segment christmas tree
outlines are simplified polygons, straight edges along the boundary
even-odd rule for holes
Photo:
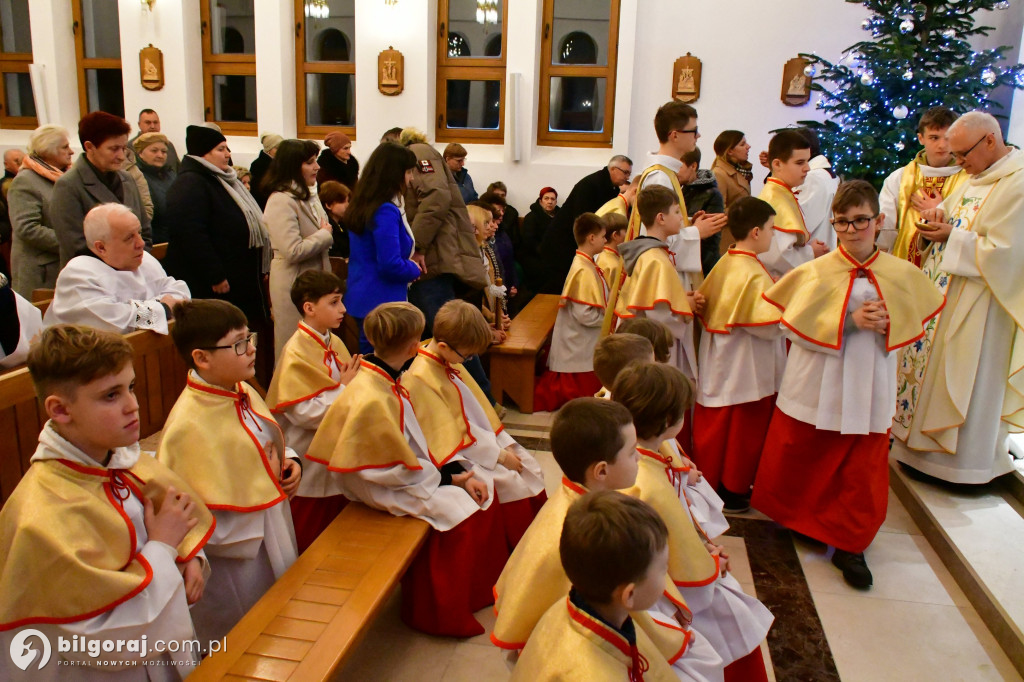
[[[880,186],[887,174],[910,161],[917,150],[916,129],[918,118],[931,106],[944,105],[957,112],[1000,107],[988,95],[999,85],[1024,88],[1024,65],[1000,66],[1006,47],[975,52],[970,43],[971,37],[988,34],[993,27],[975,25],[975,14],[981,10],[1005,10],[1012,5],[1008,0],[920,0],[914,3],[879,0],[845,0],[860,3],[873,13],[861,26],[871,37],[848,47],[836,64],[812,54],[800,55],[809,61],[804,74],[815,78],[810,87],[819,93],[815,106],[826,113],[826,122],[800,121],[818,132],[824,152],[844,178],[863,178]]]

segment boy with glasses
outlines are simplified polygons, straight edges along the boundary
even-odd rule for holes
[[[885,518],[887,505],[889,433],[895,408],[897,372],[895,351],[922,338],[926,324],[944,307],[944,297],[921,271],[909,262],[876,250],[874,242],[883,220],[876,191],[866,182],[857,180],[840,185],[832,205],[833,221],[839,243],[837,250],[794,269],[765,292],[762,296],[779,309],[792,344],[753,488],[752,506],[792,530],[836,548],[831,560],[852,587],[868,589],[873,581],[864,554]]]
[[[254,375],[257,335],[247,330],[247,319],[240,309],[223,300],[194,300],[176,304],[171,335],[178,351],[190,369],[185,387],[167,418],[156,458],[186,481],[213,513],[217,524],[205,550],[213,571],[203,600],[191,609],[198,638],[203,641],[223,638],[297,558],[296,542],[287,498],[296,493],[303,471],[297,454],[285,446],[282,432],[260,395],[247,383]]]

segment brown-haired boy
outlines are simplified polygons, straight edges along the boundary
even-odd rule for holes
[[[47,418],[29,468],[0,511],[0,640],[3,650],[0,675],[3,679],[39,679],[39,659],[29,646],[15,641],[27,625],[52,641],[72,638],[182,641],[195,639],[188,605],[200,599],[209,570],[200,554],[213,529],[213,518],[191,486],[139,448],[139,406],[133,392],[135,376],[130,345],[118,335],[82,326],[58,325],[46,329],[28,353],[28,369]],[[190,650],[172,653],[121,649],[105,651],[73,676],[77,679],[105,679],[118,670],[119,679],[146,680],[146,662],[186,673],[199,658]],[[48,664],[54,680],[80,657],[53,646],[55,662]]]
[[[616,334],[628,333],[641,336],[649,340],[654,350],[654,362],[668,363],[671,357],[670,353],[674,343],[674,338],[669,328],[664,324],[649,318],[635,317],[624,320],[616,327]]]
[[[780,277],[796,267],[828,252],[828,247],[821,241],[811,239],[800,205],[793,189],[802,184],[808,173],[811,148],[809,140],[796,130],[788,129],[779,132],[771,139],[767,154],[771,173],[758,198],[770,203],[776,214],[771,248],[759,257],[774,279]]]
[[[762,295],[782,311],[782,320],[792,344],[755,482],[752,505],[785,526],[836,548],[831,561],[843,572],[845,581],[864,590],[874,581],[863,555],[885,518],[888,495],[889,434],[897,404],[897,350],[922,338],[927,322],[940,312],[946,299],[929,278],[908,261],[876,250],[874,243],[882,220],[876,190],[863,180],[841,184],[832,203],[833,225],[838,233],[839,247],[828,255],[796,268]]]
[[[512,680],[613,680],[617,679],[674,681],[680,679],[642,628],[637,628],[629,612],[652,608],[661,595],[668,561],[667,528],[654,510],[641,501],[613,491],[602,491],[589,494],[574,502],[566,514],[559,541],[559,553],[562,566],[572,585],[568,597],[551,606],[534,629],[512,675]]]
[[[946,138],[946,132],[959,115],[945,106],[935,106],[924,112],[917,127],[917,140],[923,147],[909,164],[892,172],[885,180],[879,198],[880,212],[886,216],[877,239],[878,247],[900,258],[904,258],[921,267],[922,257],[918,244],[916,223],[921,217],[921,211],[939,206],[944,198],[950,196],[966,178],[966,174],[956,162]]]
[[[494,499],[493,483],[485,471],[461,458],[436,466],[409,398],[409,392],[399,381],[403,368],[417,355],[425,320],[421,311],[405,301],[377,305],[364,320],[364,331],[375,352],[362,358],[359,372],[328,410],[305,456],[324,465],[334,474],[348,497],[396,515],[411,515],[430,523],[433,530],[403,579],[402,617],[409,626],[431,634],[466,637],[484,632],[472,614],[493,601],[490,590],[508,553]]]
[[[594,398],[579,398],[569,402],[555,414],[550,435],[552,452],[564,475],[560,486],[540,511],[507,563],[494,589],[496,620],[490,640],[497,646],[509,650],[522,649],[545,612],[555,604],[562,603],[571,585],[559,558],[559,539],[567,511],[577,499],[591,491],[627,489],[634,485],[637,473],[636,435],[628,411],[616,402]],[[721,680],[721,660],[699,634],[688,627],[690,611],[666,575],[662,574],[663,595],[648,613],[632,613],[640,626],[658,645],[663,657],[678,670],[682,679]]]
[[[175,324],[170,331],[176,347],[190,369],[185,386],[167,418],[156,457],[190,484],[217,518],[217,527],[206,548],[212,570],[206,598],[192,609],[199,640],[222,638],[297,558],[293,525],[287,500],[298,488],[302,472],[298,455],[284,444],[283,435],[268,406],[247,382],[254,374],[257,335],[248,331],[245,313],[227,301],[199,299],[180,303],[174,307]]]
[[[605,227],[605,244],[595,260],[603,275],[610,291],[619,291],[625,278],[623,262],[617,247],[624,242],[628,226],[628,221],[625,216],[619,213],[609,213],[602,216]],[[614,301],[610,302],[614,305]]]
[[[727,666],[735,666],[728,672],[735,679],[754,680],[767,678],[759,648],[773,620],[767,609],[756,599],[745,594],[727,568],[727,555],[720,546],[713,544],[697,520],[692,517],[685,492],[689,468],[679,460],[674,451],[665,447],[681,430],[684,416],[693,399],[692,387],[681,373],[670,365],[653,364],[628,367],[617,378],[613,387],[614,400],[624,405],[631,414],[637,435],[640,458],[636,486],[627,492],[651,504],[669,528],[669,575],[693,611],[694,627],[706,637]]]
[[[698,355],[701,372],[694,415],[693,458],[710,484],[724,500],[726,512],[741,512],[749,509],[750,489],[753,483],[786,360],[786,350],[778,311],[760,295],[775,283],[757,256],[769,250],[773,237],[774,208],[764,200],[745,196],[728,207],[729,228],[736,241],[714,267],[700,289],[708,301],[700,319],[704,329]]]
[[[594,259],[605,245],[605,225],[603,219],[592,213],[584,213],[576,219],[573,228],[577,249],[562,292],[553,332],[547,372],[542,375],[535,386],[534,407],[539,411],[553,411],[569,400],[578,397],[591,396],[600,389],[600,383],[593,372],[593,350],[599,338],[606,311],[608,287]]]
[[[610,388],[623,368],[635,363],[648,363],[656,361],[653,347],[650,341],[642,336],[632,333],[618,332],[600,340],[595,348],[594,357],[594,367],[595,373],[602,384],[602,389],[595,396],[606,399],[610,399]]]
[[[320,270],[307,270],[296,278],[291,289],[291,300],[302,316],[297,329],[282,349],[266,400],[275,416],[280,419],[286,444],[301,456],[305,453],[327,409],[356,374],[360,356],[352,357],[341,341],[331,332],[341,325],[346,309],[342,301],[342,282],[332,273]],[[343,492],[323,465],[306,459],[298,492],[290,502],[299,553],[303,552],[340,512],[346,502]]]
[[[478,385],[461,364],[465,359],[484,353],[491,343],[491,328],[478,308],[465,301],[455,299],[440,308],[434,319],[433,336],[420,351],[402,378],[426,439],[429,455],[437,468],[461,459],[483,468],[493,480],[510,550],[514,548],[545,500],[543,473],[535,458],[509,435]]]

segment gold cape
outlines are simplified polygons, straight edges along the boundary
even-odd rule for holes
[[[115,470],[88,466],[66,459],[50,459],[34,462],[0,512],[0,546],[4,551],[0,573],[0,631],[32,624],[68,623],[85,620],[107,612],[142,592],[152,582],[153,570],[139,549],[133,524],[115,499],[119,488],[122,499],[129,489],[141,500],[144,495],[153,500],[158,509],[169,486],[189,495],[195,503],[193,516],[199,520],[177,548],[179,564],[193,559],[214,531],[215,521],[199,495],[183,480],[144,452],[130,469]]]
[[[373,468],[389,468],[400,464],[411,470],[419,470],[423,468],[404,435],[404,405],[400,396],[408,396],[408,391],[400,383],[393,380],[384,370],[370,362],[363,360],[355,377],[328,410],[307,451],[307,458],[325,465],[332,471],[347,473]]]
[[[281,460],[285,457],[283,436],[267,406],[257,392],[245,382],[238,383],[237,391],[229,391],[196,382],[191,376],[167,418],[156,458],[192,485],[209,509],[239,512],[254,512],[268,508],[286,499],[264,448],[264,442],[269,438],[274,440]],[[274,426],[268,434],[252,434],[242,423],[242,409],[246,409]]]
[[[573,302],[597,308],[604,310],[607,304],[607,295],[604,284],[604,275],[591,257],[581,251],[577,250],[565,282],[559,303],[559,307],[563,307],[567,302]]]
[[[891,253],[896,257],[910,261],[919,267],[921,262],[921,254],[918,248],[918,231],[915,224],[920,218],[920,212],[912,206],[911,196],[918,190],[924,188],[937,191],[945,198],[950,196],[966,181],[967,175],[962,169],[953,175],[941,177],[935,176],[924,176],[921,166],[926,153],[922,149],[915,158],[906,166],[902,175],[897,200],[897,215],[895,221],[898,231]]]
[[[793,190],[780,180],[773,178],[768,178],[764,185],[759,198],[769,203],[776,212],[774,229],[783,232],[797,235],[797,246],[804,246],[810,238],[801,208]]]
[[[782,324],[805,341],[836,350],[841,348],[849,295],[859,272],[864,272],[876,289],[879,299],[884,302],[890,317],[890,325],[886,335],[886,350],[892,351],[914,342],[923,336],[925,324],[942,310],[946,299],[919,269],[909,262],[877,250],[861,264],[840,245],[836,250],[799,266],[785,275],[762,296],[782,311]]]
[[[616,249],[606,246],[598,256],[595,261],[597,265],[600,269],[610,292],[621,285],[625,279],[625,272],[623,260]]]
[[[503,649],[522,649],[545,611],[565,598],[571,586],[561,564],[558,547],[564,519],[571,504],[581,496],[587,494],[587,489],[563,477],[559,490],[547,500],[529,527],[506,564],[494,588],[496,621],[490,638],[493,644]],[[640,629],[644,629],[668,662],[673,663],[684,654],[692,636],[689,632],[657,624],[645,612],[631,614]],[[692,616],[684,600],[669,577],[666,577],[666,588],[663,595],[688,615]]]
[[[504,427],[478,385],[461,364],[449,366],[439,357],[421,348],[417,357],[402,377],[402,385],[408,389],[412,405],[427,442],[431,459],[439,469],[460,451],[476,443],[463,401],[462,394],[454,382],[455,375],[465,383],[487,416],[493,432],[498,434]]]
[[[619,214],[628,218],[630,207],[623,196],[620,194],[615,197],[604,204],[594,213],[599,216],[604,216],[610,214]]]
[[[762,298],[761,294],[774,284],[772,277],[753,253],[736,249],[729,249],[713,268],[698,290],[706,297],[705,311],[698,315],[705,329],[712,333],[729,334],[734,327],[743,327],[777,325],[781,318],[779,311]]]
[[[683,219],[683,226],[690,226],[690,222],[682,189],[675,172],[662,164],[656,164],[647,168],[641,174],[637,186],[639,192],[648,176],[652,173],[659,171],[665,173],[670,180],[673,189],[678,199]],[[641,221],[639,211],[633,210],[630,216],[626,237],[626,242],[640,236]]]
[[[638,258],[632,273],[627,277],[615,314],[621,318],[635,317],[635,310],[651,310],[659,303],[666,303],[673,313],[687,317],[693,317],[686,291],[672,262],[668,248],[663,245],[643,252]]]
[[[676,682],[678,678],[635,617],[636,645],[641,676],[630,677],[633,661],[633,648],[623,636],[596,618],[578,608],[567,596],[563,596],[544,613],[530,639],[528,646],[519,659],[513,673],[512,680],[558,680],[564,682],[624,682],[629,679],[642,679],[646,682]]]
[[[330,364],[332,356],[339,366],[351,361],[351,356],[341,341],[332,332],[329,345],[325,345],[320,335],[300,322],[296,331],[282,349],[267,395],[266,401],[273,413],[280,413],[290,406],[309,400],[325,392],[339,387],[341,382],[330,378]]]
[[[635,486],[623,492],[647,502],[657,511],[669,530],[669,575],[678,587],[696,587],[710,584],[716,580],[720,572],[718,561],[705,547],[706,536],[689,515],[680,498],[688,468],[684,467],[672,449],[664,446],[659,454],[643,448],[637,448],[641,456]]]

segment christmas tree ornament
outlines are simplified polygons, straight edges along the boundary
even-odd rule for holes
[[[941,35],[945,38],[949,40],[956,38],[957,34],[955,29],[949,28],[941,31]]]
[[[864,19],[861,24],[861,28],[864,30],[870,30],[872,26],[872,21],[869,19]]]
[[[898,151],[903,151],[905,148],[905,144],[901,141],[899,141],[894,144],[894,148]]]
[[[861,83],[866,86],[870,86],[875,82],[874,75],[872,71],[864,71],[860,78]]]
[[[909,112],[908,108],[904,105],[898,105],[892,109],[892,114],[896,119],[901,120],[905,119],[908,116]]]
[[[859,106],[859,110],[862,112],[869,112],[872,106],[870,102],[864,101]]]
[[[1008,0],[1002,0],[994,5],[994,9],[1005,10],[1010,8],[1011,4]]]
[[[982,71],[981,79],[984,83],[988,85],[992,85],[996,83],[997,79],[997,74],[992,68],[987,68]]]
[[[912,19],[908,18],[900,22],[899,29],[902,34],[906,34],[911,32],[914,29],[915,25]]]
[[[908,68],[902,75],[902,79],[905,81],[909,81],[913,79],[914,75],[913,70]]]
[[[817,68],[815,64],[809,64],[803,68],[803,72],[806,77],[812,78],[817,75]]]

